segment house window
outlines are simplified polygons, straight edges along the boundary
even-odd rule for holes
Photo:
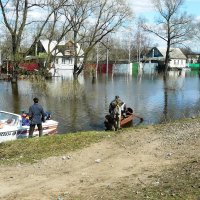
[[[56,64],[58,64],[58,58],[56,58],[55,61]]]
[[[72,59],[73,58],[69,57],[65,60],[67,60],[68,64],[72,64]]]
[[[62,58],[62,64],[65,64],[65,58]]]
[[[174,60],[174,64],[176,65],[176,60]]]
[[[72,64],[72,58],[69,58],[69,64]]]

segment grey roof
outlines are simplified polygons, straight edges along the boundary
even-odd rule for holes
[[[170,58],[175,59],[186,59],[186,57],[180,49],[181,48],[170,48]],[[166,50],[168,49],[164,48],[157,47],[157,48],[163,56],[164,58],[166,54]]]
[[[56,45],[65,45],[67,41],[61,41],[59,44],[58,42],[54,40],[50,42],[50,41],[47,39],[40,39],[40,41],[44,48],[47,53],[48,51],[48,47],[49,43],[50,43],[50,53]],[[78,43],[77,44],[77,51],[79,56],[82,56],[84,53],[82,49]],[[52,53],[52,55],[56,55],[55,54],[58,56],[63,56],[63,54],[56,48]]]

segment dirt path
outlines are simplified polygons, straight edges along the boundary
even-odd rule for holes
[[[153,178],[153,176],[160,173],[164,169],[173,167],[173,165],[198,157],[200,153],[199,147],[200,143],[199,124],[195,121],[196,126],[192,125],[187,125],[183,130],[182,125],[166,126],[159,130],[155,127],[151,127],[122,132],[115,138],[111,138],[96,144],[94,144],[87,148],[58,157],[52,157],[41,161],[32,165],[19,165],[15,167],[0,167],[0,199],[9,200],[57,200],[59,193],[62,199],[73,199],[90,200],[101,199],[102,192],[107,195],[111,195],[118,187],[118,185],[123,183],[135,185],[139,184],[146,185],[156,181]],[[187,137],[185,141],[184,137]]]

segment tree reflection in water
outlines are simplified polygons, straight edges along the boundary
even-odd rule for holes
[[[144,118],[144,124],[149,124],[160,123],[167,120],[192,116],[199,113],[200,98],[200,88],[198,72],[195,75],[194,72],[186,72],[182,74],[176,73],[169,73],[167,79],[163,81],[163,75],[158,73],[152,74],[147,74],[140,71],[140,75],[114,75],[110,76],[98,75],[94,82],[92,76],[88,76],[79,81],[63,80],[59,78],[44,81],[28,80],[18,80],[18,84],[14,85],[9,82],[0,81],[0,88],[1,93],[0,98],[0,106],[1,110],[19,113],[23,110],[27,110],[32,103],[32,99],[36,96],[40,99],[40,103],[43,105],[44,109],[51,112],[53,118],[59,122],[59,133],[77,132],[83,130],[104,130],[104,118],[108,111],[110,101],[117,95],[118,95],[126,102],[127,106],[132,108],[136,114]]]

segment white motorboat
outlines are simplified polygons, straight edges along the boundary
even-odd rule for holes
[[[23,115],[16,114],[4,111],[0,111],[0,143],[2,142],[19,139],[20,138],[28,138],[29,132],[29,126],[27,123],[23,123]],[[58,123],[57,121],[51,119],[47,119],[43,124],[42,122],[43,131],[43,135],[50,135],[55,134],[57,133]],[[39,132],[37,129],[37,125],[33,134],[33,137],[35,137],[39,136]]]

